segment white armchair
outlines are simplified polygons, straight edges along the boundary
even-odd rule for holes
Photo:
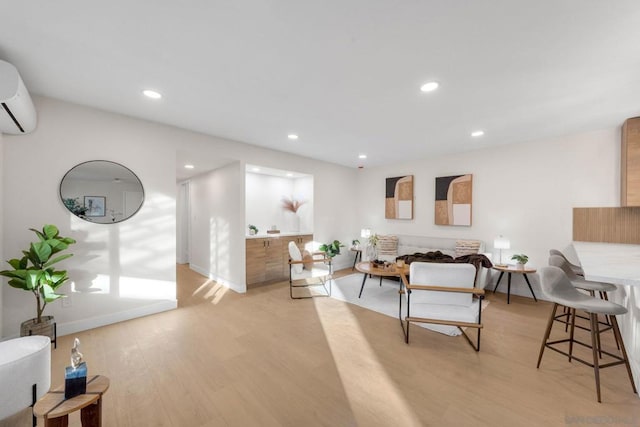
[[[412,262],[410,266],[410,283],[404,273],[401,273],[402,283],[399,305],[399,313],[400,321],[405,337],[405,342],[409,344],[409,328],[411,322],[455,326],[475,350],[479,352],[480,344],[480,332],[483,326],[481,322],[481,301],[484,297],[484,289],[474,288],[474,281],[476,273],[475,267],[469,264]],[[463,327],[477,329],[477,341],[475,345],[464,331]],[[403,298],[406,303],[406,316],[403,312]]]
[[[18,421],[12,417],[32,405],[41,397],[49,391],[51,379],[51,359],[50,338],[36,335],[18,338],[0,342],[0,425],[3,425],[3,421],[13,426],[17,425]]]
[[[331,258],[322,253],[316,253],[309,257],[303,258],[302,254],[294,241],[290,241],[288,246],[289,252],[289,273],[290,295],[291,299],[296,299],[311,298],[317,296],[331,296],[332,276],[332,267]],[[306,295],[299,292],[294,292],[294,288],[307,288]],[[321,287],[324,289],[319,293],[312,290],[316,287]]]

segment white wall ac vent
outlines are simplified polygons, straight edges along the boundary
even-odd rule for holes
[[[0,60],[0,132],[10,134],[22,134],[31,132],[35,129],[37,118],[36,111],[30,96],[16,68],[10,63]]]

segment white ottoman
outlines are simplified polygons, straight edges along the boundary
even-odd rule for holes
[[[31,405],[33,400],[32,391],[33,383],[37,387],[36,401],[49,391],[51,379],[51,359],[50,338],[45,336],[28,336],[0,342],[0,420],[7,418],[23,410]]]

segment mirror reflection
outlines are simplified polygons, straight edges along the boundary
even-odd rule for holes
[[[121,222],[131,217],[141,208],[144,198],[144,191],[141,181],[131,170],[122,165],[109,161],[97,160],[82,163],[69,170],[62,179],[60,186],[60,197],[65,207],[76,216],[90,222],[107,224]]]

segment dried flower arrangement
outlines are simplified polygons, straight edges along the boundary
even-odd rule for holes
[[[294,199],[291,199],[284,197],[282,199],[282,207],[284,210],[296,213],[300,207],[301,206],[307,202],[305,201],[298,201]]]

